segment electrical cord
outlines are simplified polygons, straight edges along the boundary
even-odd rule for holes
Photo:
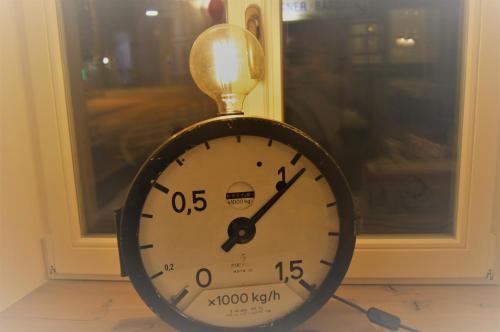
[[[402,329],[411,332],[420,332],[415,329],[402,324],[400,318],[396,316],[374,307],[372,307],[367,310],[356,304],[334,294],[333,293],[332,298],[353,308],[366,315],[371,322],[378,325],[388,329],[392,331],[396,331]]]

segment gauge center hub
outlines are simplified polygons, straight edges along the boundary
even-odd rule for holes
[[[229,224],[227,233],[229,237],[235,239],[236,243],[242,244],[247,243],[252,240],[255,235],[256,231],[255,223],[250,222],[249,218],[240,217],[235,219]]]

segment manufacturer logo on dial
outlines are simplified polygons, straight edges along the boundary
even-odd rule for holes
[[[253,188],[248,183],[240,181],[242,182],[237,182],[231,185],[227,191],[226,196],[226,200],[228,205],[240,210],[248,208],[252,205],[255,198],[255,192]]]

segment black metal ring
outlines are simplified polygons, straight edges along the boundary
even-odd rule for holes
[[[182,331],[286,331],[306,320],[322,307],[339,286],[347,271],[354,251],[355,241],[354,211],[352,197],[346,180],[337,164],[321,146],[298,129],[284,123],[266,119],[238,116],[226,116],[201,122],[186,128],[162,144],[141,168],[132,183],[122,212],[118,236],[122,257],[132,284],[143,300],[161,319]],[[255,327],[233,328],[213,326],[193,319],[185,315],[163,298],[155,289],[143,265],[140,254],[138,241],[140,214],[147,195],[151,187],[151,180],[155,180],[161,172],[187,150],[206,141],[222,137],[239,135],[249,135],[265,137],[293,147],[313,162],[326,179],[336,198],[340,221],[340,229],[338,249],[333,263],[324,281],[312,295],[299,307],[285,316],[265,325]]]

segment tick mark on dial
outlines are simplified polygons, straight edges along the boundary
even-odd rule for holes
[[[329,232],[328,235],[331,236],[339,236],[339,232]]]
[[[300,285],[304,287],[307,291],[311,292],[313,291],[315,287],[312,285],[311,285],[308,283],[303,279],[302,278],[299,282]]]
[[[235,137],[237,138],[236,139],[239,144],[241,141],[241,136],[239,135]]]
[[[180,165],[178,166],[183,166],[183,160],[179,159],[176,159],[176,162]]]
[[[205,140],[204,144],[207,150],[211,149],[210,148],[210,146],[208,142],[206,141]]]
[[[188,208],[187,213],[187,215],[190,215],[191,213],[191,208]]]
[[[260,161],[257,162],[257,167],[261,167],[263,163]]]
[[[272,139],[269,139],[268,144],[267,143],[268,147],[271,147],[273,142]]]
[[[166,194],[169,192],[169,189],[166,187],[156,182],[154,182],[153,185],[153,187],[161,191]]]
[[[153,219],[153,215],[151,214],[142,213],[141,216],[142,217],[151,219],[152,217]]]
[[[330,202],[332,203],[328,203],[326,206],[327,208],[332,207],[337,205],[337,202]]]
[[[323,178],[323,175],[322,174],[318,175],[315,179],[315,181],[318,181]]]
[[[320,260],[320,264],[321,263],[325,265],[330,266],[332,265],[332,263],[325,260]]]
[[[163,275],[163,271],[159,271],[161,272],[156,273],[151,276],[150,277],[151,281],[152,280],[162,275]]]
[[[301,157],[302,155],[301,153],[297,153],[290,162],[293,165],[295,165]]]
[[[177,305],[189,292],[186,288],[184,288],[172,299],[172,303],[173,305]]]
[[[148,244],[146,245],[142,245],[141,244],[140,249],[149,249],[154,247],[154,245],[152,244]]]

